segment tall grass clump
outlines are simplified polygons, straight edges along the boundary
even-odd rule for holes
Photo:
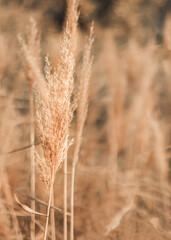
[[[68,10],[63,37],[61,43],[60,52],[58,59],[57,68],[53,70],[48,58],[47,56],[45,60],[45,74],[46,82],[40,70],[40,41],[37,29],[33,19],[30,20],[29,34],[27,44],[20,35],[19,39],[22,47],[22,51],[25,58],[26,71],[31,89],[34,83],[35,85],[37,118],[41,144],[43,151],[43,158],[35,151],[35,155],[40,171],[41,177],[47,188],[49,195],[49,200],[47,212],[47,216],[44,235],[44,239],[46,239],[47,235],[50,207],[51,201],[53,201],[53,187],[56,173],[64,161],[64,235],[64,239],[67,239],[67,158],[69,126],[71,121],[73,112],[75,107],[75,101],[71,104],[71,99],[73,88],[73,78],[75,62],[73,56],[76,50],[76,34],[78,18],[78,1],[68,1]],[[52,222],[53,222],[52,231],[53,239],[55,239],[55,224],[54,213],[53,211]],[[32,182],[35,187],[35,179],[32,175]],[[31,140],[33,140],[33,133],[31,136]],[[33,165],[31,162],[31,169]],[[31,171],[35,175],[35,172]],[[32,203],[32,207],[35,208]]]
[[[41,98],[45,98],[44,99],[45,102],[46,94],[46,83],[45,83],[43,75],[40,70],[41,68],[40,51],[40,34],[39,34],[36,22],[34,18],[30,18],[29,21],[28,29],[27,34],[27,38],[25,41],[21,35],[20,34],[18,38],[21,46],[22,54],[23,55],[25,60],[24,64],[25,70],[26,75],[30,89],[30,141],[31,147],[30,152],[31,158],[30,156],[31,180],[31,195],[35,200],[36,194],[35,192],[36,178],[35,162],[34,155],[35,148],[34,143],[35,135],[34,118],[35,120],[34,111],[34,100],[33,85],[38,78],[41,83]],[[34,240],[35,238],[35,216],[33,213],[31,216],[31,239]],[[35,201],[31,199],[31,207],[35,212]]]
[[[79,98],[77,110],[77,122],[75,139],[75,143],[74,154],[72,164],[71,185],[71,213],[70,234],[70,239],[73,240],[74,238],[74,188],[75,170],[77,162],[78,162],[82,136],[84,124],[85,122],[88,109],[88,97],[89,83],[91,71],[92,63],[91,51],[92,47],[93,39],[93,24],[90,29],[90,35],[87,43],[84,50],[83,56],[82,71],[81,69],[79,88]]]
[[[70,48],[70,41],[71,37],[67,24],[66,26],[61,44],[59,59],[58,64],[56,69],[52,69],[51,64],[46,56],[45,74],[47,82],[47,103],[41,100],[39,88],[39,80],[36,81],[36,100],[37,118],[39,129],[40,136],[40,140],[43,151],[43,158],[36,152],[36,160],[38,164],[43,182],[45,183],[49,194],[49,198],[46,223],[44,235],[44,239],[48,238],[47,237],[48,223],[49,219],[50,207],[52,196],[56,172],[58,171],[61,165],[67,158],[67,152],[69,145],[69,126],[72,119],[73,113],[75,106],[75,102],[71,103],[71,99],[73,88],[73,79],[74,67],[75,63]]]
[[[164,14],[167,1],[136,1],[133,5],[131,1],[86,1],[68,0],[34,1],[27,0],[0,3],[0,110],[1,114],[0,125],[0,210],[0,239],[61,240],[92,240],[101,239],[134,240],[171,239],[170,224],[171,205],[170,190],[171,175],[170,144],[170,71],[171,56],[170,25],[171,19],[168,13],[158,22],[161,9]],[[95,21],[95,43],[93,26],[89,28],[91,21]],[[24,26],[30,17],[29,24]],[[50,53],[44,59],[46,52]],[[19,32],[23,34],[17,38]]]
[[[36,101],[35,100],[41,145],[43,150],[43,158],[35,151],[35,156],[40,170],[41,178],[47,187],[49,195],[49,199],[44,237],[46,240],[47,233],[51,201],[53,201],[53,188],[56,172],[64,161],[64,237],[65,240],[67,237],[67,158],[69,126],[75,106],[76,100],[71,104],[70,100],[72,95],[73,85],[73,77],[75,61],[73,55],[76,49],[76,33],[78,17],[77,6],[78,8],[78,1],[68,1],[68,12],[63,37],[61,43],[60,52],[58,58],[57,68],[53,70],[48,58],[47,56],[45,59],[45,80],[41,72],[40,59],[40,40],[34,19],[30,19],[28,39],[26,43],[20,35],[19,39],[22,47],[22,51],[25,58],[26,72],[31,88],[35,85]],[[55,239],[55,224],[54,213],[53,211],[51,220],[53,224],[52,231],[53,239]],[[32,182],[35,187],[35,181],[33,175]],[[33,133],[31,136],[31,140],[33,140]],[[32,203],[32,207],[35,208]]]

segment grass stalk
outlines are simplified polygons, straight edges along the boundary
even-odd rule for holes
[[[55,225],[55,212],[53,208],[51,208],[51,236],[52,240],[55,240],[56,239],[55,234],[56,236]],[[52,201],[52,206],[54,206],[54,190],[52,193],[52,200],[51,203]]]
[[[53,189],[53,185],[52,183],[49,194],[49,198],[47,210],[46,223],[45,225],[44,236],[43,240],[46,240],[47,239],[48,227],[49,219],[50,211],[50,207],[52,199]]]
[[[71,211],[70,209],[71,213],[70,226],[70,240],[73,240],[74,238],[74,194],[75,178],[75,169],[76,165],[73,161],[72,167],[71,178],[71,197],[70,201]]]
[[[34,128],[34,96],[32,91],[30,91],[30,105],[31,123],[30,136],[30,140],[31,146],[32,144],[30,151],[31,149],[31,197],[34,198],[35,198],[35,164],[34,153],[35,149],[34,144],[35,133]],[[35,240],[35,216],[33,213],[31,216],[31,240]],[[33,200],[31,200],[31,207],[35,212],[35,201]]]
[[[74,193],[75,171],[76,165],[79,159],[79,155],[81,143],[81,141],[84,125],[87,114],[88,108],[88,92],[90,76],[91,72],[92,62],[91,51],[93,40],[93,24],[90,29],[90,35],[84,50],[83,56],[83,60],[82,69],[80,77],[79,96],[79,100],[77,110],[77,124],[76,131],[75,144],[74,155],[72,165],[71,181],[70,206],[71,210],[70,229],[70,240],[74,240]]]
[[[64,174],[64,203],[63,201],[64,209],[64,213],[63,226],[64,236],[64,240],[67,240],[67,154],[66,152],[66,156],[64,160],[64,169],[63,167]]]

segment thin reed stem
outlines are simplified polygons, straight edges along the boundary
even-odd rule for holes
[[[74,161],[72,165],[71,181],[71,191],[70,206],[71,215],[70,222],[70,240],[73,240],[74,238],[74,194],[75,178],[75,167],[76,165]]]
[[[64,160],[64,203],[63,201],[64,207],[64,213],[63,226],[64,236],[64,240],[67,240],[67,153],[66,151],[66,156]]]
[[[30,91],[30,111],[31,119],[30,136],[30,140],[31,146],[32,144],[30,151],[31,149],[30,155],[31,153],[31,197],[34,198],[35,198],[35,164],[34,153],[35,149],[34,144],[35,133],[34,126],[34,96],[32,91]],[[35,240],[35,216],[33,213],[31,216],[31,240]],[[35,200],[31,200],[31,207],[35,212]]]
[[[44,236],[43,240],[46,240],[47,239],[48,227],[49,219],[50,211],[50,207],[52,198],[53,190],[53,184],[51,184],[51,186],[49,194],[49,198],[47,211],[46,224],[45,225]]]
[[[79,96],[79,100],[77,110],[77,123],[75,140],[75,144],[74,155],[72,164],[71,183],[71,189],[70,198],[71,209],[70,230],[70,240],[74,240],[74,191],[75,171],[76,165],[79,159],[79,155],[83,130],[88,109],[88,92],[91,69],[92,64],[91,51],[93,40],[93,24],[92,24],[90,29],[90,33],[87,44],[86,44],[83,55],[83,61],[82,70],[80,76]]]
[[[55,213],[54,209],[51,208],[51,236],[52,240],[55,240],[56,239],[55,234],[56,236],[55,225]],[[54,190],[52,193],[52,206],[54,206]]]

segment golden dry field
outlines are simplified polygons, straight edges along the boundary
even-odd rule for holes
[[[47,0],[0,0],[0,240],[171,240],[171,47],[171,0]]]

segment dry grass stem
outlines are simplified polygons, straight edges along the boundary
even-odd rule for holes
[[[82,68],[80,76],[79,94],[79,98],[77,110],[77,124],[76,129],[75,144],[73,160],[72,164],[71,183],[71,213],[70,234],[70,240],[74,240],[74,189],[75,169],[76,165],[78,161],[80,148],[81,144],[81,141],[83,130],[84,125],[87,114],[88,108],[88,92],[90,76],[91,72],[92,62],[91,51],[94,38],[93,37],[93,24],[90,29],[90,35],[88,39],[88,41],[85,47],[83,55],[83,59]]]
[[[30,92],[30,111],[31,121],[30,137],[30,141],[31,145],[32,145],[30,150],[31,158],[30,157],[31,161],[31,195],[34,199],[36,196],[35,190],[36,186],[36,178],[35,163],[34,154],[35,150],[34,141],[35,137],[34,120],[34,97],[33,92]],[[35,240],[35,214],[31,215],[31,240]],[[31,200],[31,207],[35,212],[35,201],[33,200]]]
[[[40,49],[40,35],[38,32],[37,26],[35,20],[32,18],[30,18],[28,27],[27,40],[26,42],[20,34],[18,37],[21,46],[23,57],[24,55],[25,63],[25,70],[27,78],[28,78],[30,89],[32,89],[35,82],[35,81],[39,81],[39,86],[41,98],[45,103],[47,99],[47,88],[45,80],[43,75],[41,71]]]
[[[51,232],[52,240],[55,240],[56,238],[56,234],[55,219],[55,212],[53,208],[51,208]],[[52,196],[52,200],[51,203],[52,201],[52,206],[54,206],[54,192],[53,190]]]
[[[74,55],[75,55],[76,51],[78,37],[78,33],[77,28],[79,15],[78,8],[79,0],[67,0],[67,13],[66,22],[68,25],[69,31],[70,29],[71,37],[71,49]]]
[[[47,188],[49,193],[49,203],[47,213],[48,217],[46,223],[44,239],[46,239],[50,207],[54,182],[56,173],[59,169],[62,163],[66,160],[66,156],[68,148],[69,126],[72,119],[73,112],[75,108],[75,101],[72,105],[71,101],[71,97],[73,89],[73,83],[74,61],[70,47],[71,41],[71,37],[67,24],[66,26],[61,44],[61,45],[57,68],[52,72],[52,68],[47,56],[46,59],[45,73],[47,81],[47,94],[48,98],[46,103],[40,100],[39,82],[37,82],[36,87],[36,102],[38,122],[39,126],[40,140],[43,151],[43,158],[36,152],[36,158],[40,171],[41,177]],[[67,216],[66,206],[64,204],[64,216],[68,217]]]
[[[171,110],[171,27],[170,0],[126,0],[90,1],[68,0],[40,0],[16,0],[10,1],[0,0],[0,150],[0,240],[40,240],[97,240],[171,240],[171,224],[170,220],[171,210]]]
[[[31,17],[30,20],[28,27],[27,39],[27,43],[26,44],[21,36],[20,35],[19,40],[22,48],[22,52],[24,56],[26,65],[25,70],[28,80],[30,88],[30,117],[31,115],[30,123],[31,121],[30,128],[30,139],[31,149],[30,147],[31,161],[31,195],[34,199],[36,196],[35,191],[36,179],[35,164],[34,153],[35,149],[34,142],[35,137],[34,120],[34,101],[33,86],[36,77],[40,77],[42,78],[40,71],[39,73],[40,65],[40,37],[39,37],[37,28],[35,20]],[[35,240],[35,216],[33,213],[31,216],[31,240]],[[35,212],[35,201],[31,199],[31,207]]]

